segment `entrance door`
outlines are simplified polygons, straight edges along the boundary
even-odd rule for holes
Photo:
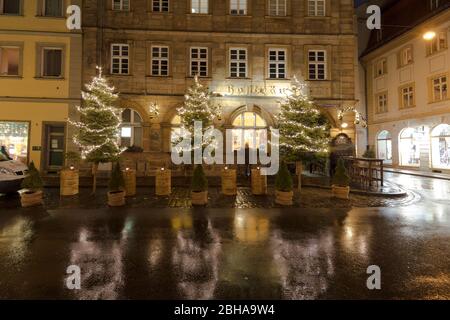
[[[45,126],[45,137],[46,141],[45,146],[45,170],[49,173],[55,173],[62,168],[64,164],[65,142],[65,124],[49,124]]]

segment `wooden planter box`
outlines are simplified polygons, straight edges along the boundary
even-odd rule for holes
[[[342,187],[334,185],[332,187],[332,193],[333,197],[340,199],[344,199],[347,200],[349,199],[350,187]]]
[[[26,208],[29,207],[39,206],[43,204],[43,193],[42,191],[38,191],[36,192],[25,192],[21,193],[21,203],[22,207]]]
[[[276,198],[275,202],[280,205],[287,206],[292,206],[293,204],[293,192],[288,192],[276,191]]]
[[[125,188],[126,196],[128,197],[137,195],[136,194],[136,172],[135,170],[127,169],[129,170],[124,170],[123,173],[125,184]]]
[[[206,205],[208,202],[208,191],[203,191],[205,192],[191,192],[191,204],[194,206],[199,206]]]
[[[267,176],[265,176],[261,175],[261,170],[259,169],[252,169],[251,174],[251,184],[252,194],[255,195],[266,195],[267,193]]]
[[[237,171],[233,169],[224,169],[222,172],[222,193],[225,195],[229,196],[233,196],[237,195]]]
[[[111,207],[118,207],[125,206],[125,195],[126,195],[125,191],[118,191],[116,192],[108,192],[108,205]]]
[[[73,196],[79,194],[79,170],[63,169],[60,173],[60,195],[63,196]]]
[[[171,170],[164,169],[166,170],[158,170],[156,173],[155,182],[156,186],[156,195],[159,196],[167,196],[171,194]]]

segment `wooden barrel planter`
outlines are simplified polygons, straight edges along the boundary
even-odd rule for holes
[[[252,169],[251,176],[251,180],[252,194],[255,195],[266,195],[267,193],[267,176],[261,175],[261,170],[259,169]]]
[[[233,169],[225,168],[222,172],[222,193],[227,196],[233,196],[237,195],[237,171]]]
[[[203,191],[205,192],[191,192],[191,204],[194,206],[202,206],[207,204],[208,202],[208,191]]]
[[[171,193],[171,170],[163,169],[156,171],[155,185],[156,183],[156,195],[159,196],[169,196]]]
[[[22,207],[26,208],[30,207],[39,206],[43,204],[43,193],[42,191],[39,191],[35,192],[24,192],[20,194],[21,196],[21,203]]]
[[[79,194],[79,171],[75,169],[63,169],[60,173],[60,195],[63,196],[73,196]]]
[[[123,171],[123,175],[125,184],[125,188],[126,196],[128,197],[135,196],[136,194],[136,171],[128,168]]]
[[[293,204],[293,192],[288,192],[276,191],[276,198],[275,202],[280,205],[285,206],[292,206]]]
[[[125,191],[121,190],[123,191],[108,192],[108,205],[111,207],[118,207],[125,206],[126,202],[125,201]]]

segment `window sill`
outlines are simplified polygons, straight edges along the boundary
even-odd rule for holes
[[[3,17],[25,17],[24,14],[16,14],[4,13],[0,13],[0,16]]]
[[[413,65],[414,63],[414,61],[411,62],[407,64],[398,66],[397,70],[398,69],[400,70]]]
[[[278,15],[267,15],[266,14],[265,19],[290,19],[293,17],[290,15],[284,15],[286,16]]]
[[[0,79],[14,79],[18,80],[23,79],[23,76],[19,75],[0,75]]]
[[[412,105],[414,106],[400,107],[399,110],[402,111],[406,111],[416,108],[416,105]]]
[[[47,80],[60,81],[67,80],[63,77],[51,77],[42,76],[38,77],[34,77],[35,80]]]
[[[387,75],[387,73],[384,74],[375,76],[374,79],[378,79],[383,77]]]
[[[41,15],[37,15],[34,17],[41,19],[45,19],[60,20],[64,20],[62,19],[66,20],[66,17],[64,16],[49,16]]]
[[[148,10],[147,13],[151,15],[160,16],[173,16],[173,12],[167,11],[169,12],[163,12]]]
[[[434,104],[443,103],[449,101],[450,101],[450,97],[442,100],[430,101],[429,100],[428,104]]]
[[[133,75],[131,74],[116,74],[110,73],[109,76],[112,77],[130,77]]]
[[[265,78],[266,81],[291,81],[291,79],[289,78]]]
[[[331,16],[305,16],[305,19],[317,20],[330,19],[331,19]]]
[[[327,83],[332,81],[328,79],[308,79],[305,81],[314,82],[323,82]]]
[[[252,80],[252,78],[248,77],[227,77],[226,80],[244,80],[249,81],[247,80]]]
[[[232,18],[252,18],[252,15],[244,14],[229,14],[231,13],[227,14],[227,17]]]
[[[211,76],[203,77],[199,76],[197,77],[201,80],[212,80],[212,77]],[[186,76],[185,79],[190,80],[188,79],[192,79],[192,80],[196,77],[192,76]]]
[[[208,13],[209,14],[199,13],[187,13],[186,16],[189,17],[212,17],[212,14]]]
[[[150,75],[146,75],[146,78],[151,79],[160,79],[173,80],[173,76],[162,76]]]

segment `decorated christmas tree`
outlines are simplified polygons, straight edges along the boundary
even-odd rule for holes
[[[330,137],[329,131],[330,127],[327,118],[322,114],[318,108],[309,98],[306,92],[307,88],[306,84],[294,77],[291,89],[291,93],[281,105],[281,111],[277,118],[279,124],[280,142],[280,152],[284,159],[290,161],[294,161],[309,160],[317,156],[328,152]]]
[[[80,121],[76,122],[70,122],[79,130],[74,136],[74,142],[82,149],[82,158],[93,164],[93,194],[96,190],[97,172],[99,163],[106,163],[116,161],[123,150],[119,147],[119,130],[121,123],[120,109],[115,106],[118,96],[114,92],[114,88],[110,86],[105,78],[103,77],[101,68],[99,68],[99,74],[90,83],[86,85],[86,91],[82,91],[83,106],[78,108],[80,115]]]
[[[190,133],[194,137],[194,123],[198,121],[202,122],[203,129],[203,133],[213,126],[214,119],[220,116],[220,110],[219,106],[213,104],[211,100],[211,94],[208,88],[203,85],[199,82],[198,76],[195,76],[193,85],[188,89],[183,106],[178,109],[178,113],[181,119],[182,128]],[[212,142],[206,140],[203,145],[208,145]]]

